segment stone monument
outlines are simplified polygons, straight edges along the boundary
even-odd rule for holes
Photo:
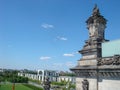
[[[85,45],[84,45],[82,50],[81,50],[78,52],[82,54],[82,57],[79,61],[78,59],[78,63],[76,67],[69,69],[74,72],[75,72],[76,76],[76,90],[120,90],[120,86],[119,88],[120,82],[120,55],[117,55],[109,57],[102,57],[102,43],[110,41],[105,39],[105,31],[107,20],[101,15],[99,10],[96,4],[93,10],[92,15],[88,18],[86,22],[87,24],[87,28],[89,32],[89,39],[85,41]]]

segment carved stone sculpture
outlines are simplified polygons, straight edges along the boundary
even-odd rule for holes
[[[82,86],[83,90],[89,90],[89,83],[87,79],[84,79],[82,82]]]
[[[112,64],[119,65],[120,65],[120,55],[116,55],[112,58],[114,58],[114,63]]]
[[[120,55],[116,55],[112,57],[107,60],[105,58],[103,59],[98,59],[98,65],[120,65]]]

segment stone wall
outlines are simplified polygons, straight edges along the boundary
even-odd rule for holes
[[[87,79],[89,83],[89,90],[97,90],[97,78],[87,78]],[[85,78],[77,77],[76,78],[76,90],[83,90],[82,86],[82,82],[84,79]]]
[[[89,60],[79,60],[78,63],[79,66],[88,66],[89,65],[90,66],[97,65],[97,60],[96,59],[93,59]]]
[[[100,78],[98,84],[98,90],[120,90],[120,78]]]
[[[99,80],[98,80],[98,85],[97,85],[97,78],[87,78],[88,81],[89,83],[89,89],[88,90],[120,90],[120,78],[99,78]],[[83,90],[83,88],[82,88],[82,82],[85,79],[80,77],[76,77],[76,90]],[[97,86],[98,86],[98,87]]]

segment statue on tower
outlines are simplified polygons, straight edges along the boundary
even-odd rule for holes
[[[87,28],[89,32],[89,39],[85,41],[85,44],[82,50],[80,51],[79,51],[83,56],[84,57],[81,59],[85,60],[84,58],[88,58],[88,57],[86,57],[86,55],[91,55],[91,57],[89,57],[89,58],[94,58],[92,57],[96,58],[101,57],[102,54],[101,53],[102,49],[101,51],[101,43],[107,41],[109,41],[105,39],[104,34],[106,26],[106,24],[107,20],[101,15],[98,7],[97,6],[96,4],[94,8],[93,7],[92,15],[88,18],[86,22],[87,24]],[[93,49],[95,50],[92,50]]]
[[[86,22],[87,23],[87,27],[89,31],[89,37],[92,38],[99,38],[104,39],[104,29],[106,28],[106,24],[107,20],[101,15],[100,14],[99,9],[96,4],[95,7],[93,9],[92,15],[90,16]]]

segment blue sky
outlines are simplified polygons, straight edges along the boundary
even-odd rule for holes
[[[81,49],[83,49],[82,48],[84,44],[84,40],[88,40],[88,31],[86,28],[86,24],[85,22],[91,14],[95,3],[96,4],[97,4],[99,8],[102,15],[108,20],[107,27],[105,31],[106,35],[106,39],[113,40],[119,39],[120,37],[120,33],[119,29],[120,23],[120,1],[118,0],[0,0],[0,68],[24,69],[33,69],[31,70],[40,69],[65,70],[69,70],[69,68],[74,66],[77,65],[77,60],[79,60],[81,56],[81,55],[76,52]]]

